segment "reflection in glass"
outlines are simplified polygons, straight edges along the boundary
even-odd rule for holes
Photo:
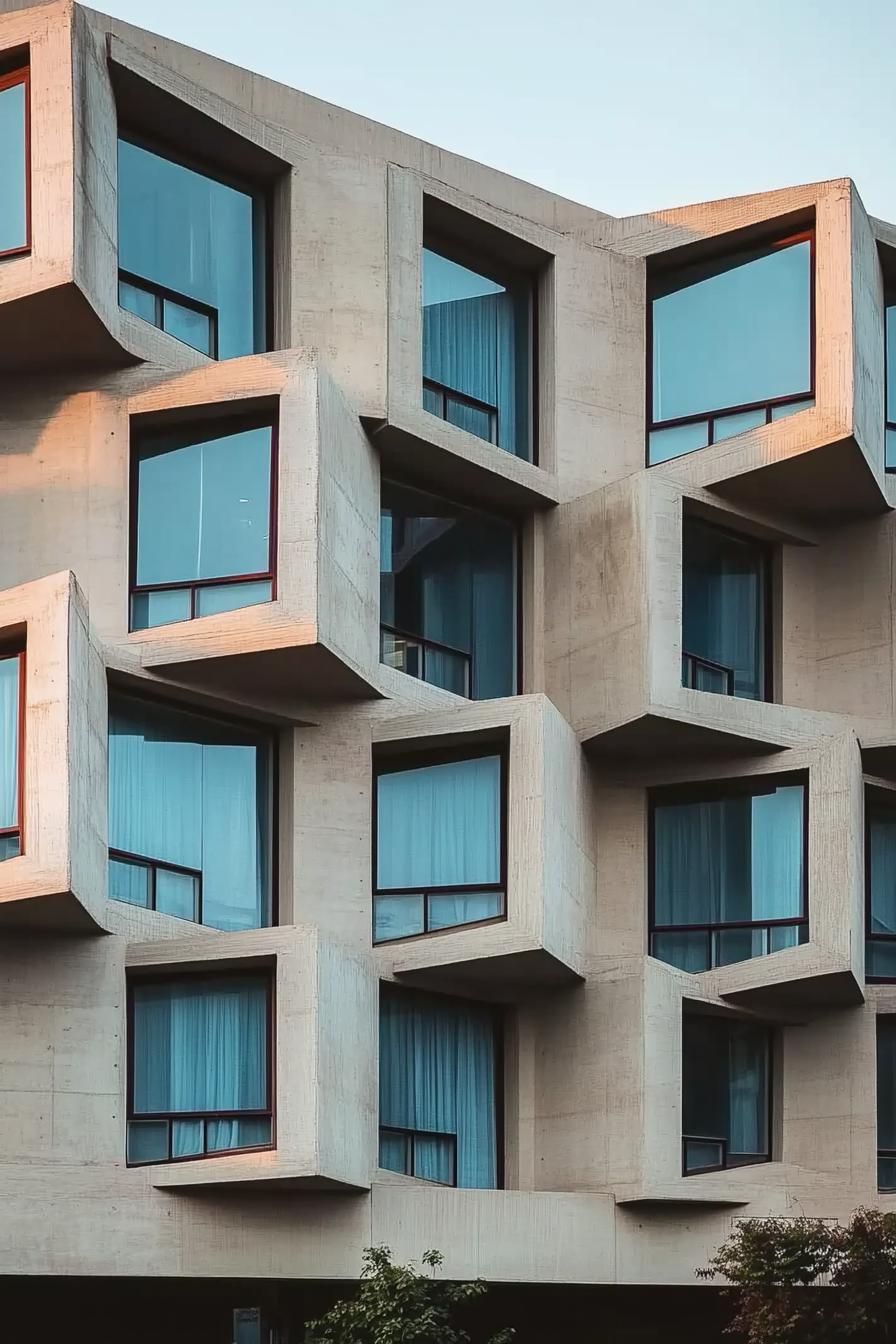
[[[682,1111],[685,1174],[712,1167],[744,1165],[767,1160],[770,1155],[769,1110],[770,1039],[768,1028],[709,1016],[685,1015],[682,1024]]]
[[[767,548],[754,540],[733,534],[694,518],[685,518],[683,526],[683,589],[682,640],[685,655],[702,661],[698,668],[684,668],[684,685],[752,699],[766,699]],[[714,665],[715,671],[706,667],[706,663]]]
[[[0,254],[26,248],[28,244],[27,194],[30,166],[27,161],[27,86],[24,75],[17,72],[14,76],[0,76]]]

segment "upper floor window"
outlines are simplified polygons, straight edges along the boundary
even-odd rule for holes
[[[127,1163],[131,1164],[166,1162],[272,1146],[271,980],[264,974],[222,974],[133,981],[129,986],[128,1091]]]
[[[768,1161],[771,1156],[769,1113],[770,1108],[771,1036],[767,1027],[717,1017],[686,1014],[683,1018],[682,1092],[683,1174],[687,1175]]]
[[[132,478],[132,542],[131,629],[142,629],[271,601],[274,592],[275,484],[272,422],[256,418],[192,423],[176,428],[142,430],[134,434]]]
[[[504,756],[493,749],[487,754],[445,753],[436,764],[431,755],[398,761],[387,758],[377,766],[374,874],[374,941],[380,942],[503,917],[505,910],[506,872],[506,793]]]
[[[866,979],[874,981],[896,981],[896,796],[868,792],[866,799]]]
[[[500,1022],[493,1008],[450,998],[395,989],[383,985],[380,1008],[379,1163],[383,1168],[446,1185],[471,1188],[495,1188],[499,1182],[499,1086]]]
[[[523,459],[534,459],[533,391],[534,280],[530,273],[509,269],[435,235],[425,234],[422,261],[423,353],[423,409]]]
[[[271,924],[272,743],[269,736],[235,724],[128,697],[110,697],[109,744],[109,897],[231,932]]]
[[[683,609],[682,618],[683,684],[695,689],[755,699],[770,699],[771,664],[769,644],[769,620],[770,556],[767,546],[750,538],[732,533],[698,519],[685,517],[683,528]]]
[[[813,235],[804,234],[679,268],[658,270],[652,275],[650,305],[650,357],[651,403],[648,462],[654,465],[806,408],[814,395],[813,306]]]
[[[0,257],[27,251],[30,245],[30,78],[27,66],[10,70],[0,55]]]
[[[770,953],[807,941],[808,931],[805,842],[807,787],[790,776],[767,779],[740,779],[721,783],[656,790],[650,794],[651,914],[650,953],[659,959],[692,973]]]
[[[409,488],[386,482],[382,483],[380,587],[381,661],[444,689],[476,699],[507,696],[517,692],[517,533],[513,525],[498,517],[470,510]]]
[[[885,318],[885,371],[886,385],[885,466],[888,471],[896,471],[896,300],[891,292],[886,297]]]
[[[267,346],[266,245],[266,212],[264,194],[226,181],[205,170],[200,170],[129,139],[120,138],[118,160],[119,301],[120,305],[211,358],[224,359],[264,350]]]
[[[22,852],[22,788],[21,765],[23,746],[24,658],[21,654],[0,653],[0,860],[16,857]]]

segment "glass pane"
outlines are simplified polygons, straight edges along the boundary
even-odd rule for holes
[[[110,856],[108,865],[109,877],[109,898],[146,908],[150,908],[152,874],[149,866],[120,860]]]
[[[165,298],[163,302],[163,328],[169,334],[202,353],[213,357],[214,353],[213,322],[209,316]]]
[[[766,649],[765,645],[767,552],[762,544],[688,517],[683,525],[683,582],[682,635],[684,652],[734,670],[734,694],[747,698],[762,699],[765,695]],[[725,676],[697,664],[696,669],[702,688],[728,693]]]
[[[429,897],[429,929],[440,929],[472,922],[499,917],[503,914],[503,892],[489,892],[473,893],[467,892],[462,894],[434,894]]]
[[[270,742],[266,736],[256,736],[236,725],[133,699],[112,697],[110,712],[109,761],[109,840],[111,848],[203,872],[203,923],[226,930],[262,927],[269,919],[269,866]]]
[[[719,442],[766,423],[766,413],[764,407],[752,410],[714,418],[713,435],[714,442]]]
[[[517,530],[504,519],[466,509],[438,498],[385,481],[382,488],[380,563],[380,622],[470,655],[472,663],[472,697],[495,698],[515,694],[517,671]],[[465,695],[463,659],[426,650],[426,680]],[[419,667],[402,669],[419,676]]]
[[[427,246],[422,255],[423,349],[423,377],[450,392],[460,393],[492,411],[467,406],[448,395],[442,405],[424,388],[425,408],[525,459],[531,457],[530,404],[531,360],[530,311],[533,289],[531,278],[521,273],[505,286],[450,259]]]
[[[136,630],[152,628],[170,623],[191,619],[191,591],[187,589],[175,589],[132,594],[131,603],[131,629]]]
[[[877,1144],[879,1148],[896,1150],[896,1015],[878,1015],[877,1022],[877,1123],[878,1133]]]
[[[207,1148],[208,1152],[267,1146],[271,1144],[271,1121],[269,1117],[254,1117],[245,1119],[229,1120],[208,1120],[207,1125]]]
[[[156,891],[155,908],[159,912],[189,920],[196,920],[198,912],[199,885],[195,877],[159,867],[156,871]]]
[[[263,976],[235,975],[226,977],[134,983],[133,992],[133,1110],[139,1112],[208,1112],[265,1108],[267,1104],[268,982]],[[209,1132],[208,1147],[214,1146]]]
[[[772,407],[771,416],[773,421],[780,420],[799,413],[815,406],[815,399],[807,399],[802,401],[789,403],[779,406]]]
[[[222,360],[264,349],[264,297],[262,283],[263,206],[259,199],[125,140],[119,140],[118,191],[119,219],[119,265],[124,269],[218,312],[218,355]],[[165,328],[192,321],[205,321],[183,310],[172,319],[170,304]]]
[[[896,469],[896,429],[886,428],[885,464],[887,469]]]
[[[16,657],[0,657],[0,830],[19,827],[19,747],[20,699],[20,659]]]
[[[408,1136],[381,1128],[379,1132],[379,1166],[384,1169],[410,1175],[410,1148]]]
[[[270,509],[272,428],[268,425],[236,432],[211,433],[207,425],[199,430],[189,428],[141,434],[137,447],[137,584],[161,584],[266,572],[270,562]]]
[[[381,630],[381,661],[388,666],[415,677],[422,677],[422,647],[419,642],[412,641],[401,635],[396,635],[389,631]]]
[[[741,1023],[731,1023],[727,1028],[729,1043],[729,1127],[728,1138],[729,1158],[736,1155],[747,1156],[765,1155],[769,1149],[768,1120],[768,1085],[769,1037],[767,1029]]]
[[[20,854],[20,839],[18,834],[9,834],[11,835],[0,836],[0,861],[16,857]]]
[[[892,1157],[878,1157],[878,1186],[880,1190],[896,1190],[896,1158]]]
[[[811,253],[809,240],[702,263],[669,275],[653,302],[653,417],[656,422],[808,392],[811,379],[810,317]]]
[[[666,429],[650,431],[648,441],[648,460],[650,465],[655,465],[699,449],[706,447],[708,443],[708,420],[675,426]]]
[[[430,684],[460,696],[469,695],[469,685],[468,678],[469,660],[463,656],[446,650],[436,649],[431,646],[423,646],[424,679]]]
[[[885,308],[886,385],[885,404],[886,408],[885,417],[887,421],[896,422],[896,306],[890,305]],[[890,465],[889,454],[886,465]],[[888,439],[891,432],[888,430]]]
[[[245,583],[199,588],[196,592],[196,602],[197,616],[203,616],[230,611],[271,601],[272,593],[272,585],[270,581],[254,581]]]
[[[866,801],[868,812],[869,843],[868,858],[870,884],[871,926],[869,932],[878,933],[896,933],[896,810],[890,809],[870,797]]]
[[[803,942],[807,941],[807,932],[805,927],[796,925],[772,926],[768,928],[768,952],[775,952],[796,946]]]
[[[420,894],[403,896],[386,896],[378,895],[374,897],[374,941],[379,942],[414,935],[424,931],[424,896]]]
[[[729,1045],[728,1024],[715,1017],[686,1015],[682,1019],[682,1122],[684,1135],[718,1141],[727,1138],[729,1122]]]
[[[168,1160],[168,1121],[129,1121],[127,1129],[127,1161],[133,1163],[159,1162]]]
[[[470,885],[476,883],[497,883],[500,879],[502,830],[501,762],[497,755],[380,774],[377,780],[377,887],[381,889]]]
[[[685,1155],[685,1172],[697,1171],[708,1168],[716,1168],[721,1166],[724,1160],[724,1149],[722,1144],[693,1139],[687,1139],[685,1143],[684,1151]]]
[[[124,280],[119,280],[119,302],[120,306],[153,325],[157,325],[157,304],[155,294]]]
[[[663,932],[652,934],[651,952],[654,957],[666,963],[691,973],[699,973],[711,968],[710,945],[710,933],[701,931],[693,932]]]
[[[804,822],[804,789],[802,785],[790,785],[775,789],[772,793],[755,796],[752,800],[751,852],[752,916],[756,920],[784,918],[801,915],[803,898]]]
[[[868,939],[866,943],[866,977],[870,977],[896,980],[896,941]]]
[[[171,1130],[172,1158],[192,1156],[203,1153],[203,1120],[176,1120],[171,1122]]]
[[[0,253],[27,246],[26,183],[30,166],[26,160],[26,85],[20,82],[0,92],[0,181],[2,185],[0,192]]]
[[[723,966],[766,954],[768,950],[767,931],[764,927],[753,929],[735,929],[717,930],[713,932],[714,950],[714,965]]]
[[[423,1179],[448,1185],[454,1185],[454,1144],[450,1136],[416,1135],[413,1140],[414,1176]]]
[[[257,1308],[245,1308],[243,1309],[234,1309],[232,1334],[233,1344],[264,1344],[263,1337],[263,1323],[261,1311]],[[272,1334],[268,1337],[273,1340]]]
[[[441,418],[444,418],[445,410],[444,393],[424,384],[423,388],[422,401],[424,410]]]

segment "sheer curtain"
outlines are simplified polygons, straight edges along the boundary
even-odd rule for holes
[[[762,699],[764,691],[764,556],[760,546],[689,519],[684,524],[683,652],[703,657],[734,670],[734,692],[740,697]]]
[[[798,918],[802,912],[803,861],[804,789],[800,784],[778,788],[772,793],[754,796],[752,802],[751,866],[752,870],[752,918],[758,922],[791,917]]]
[[[474,1188],[493,1188],[497,1182],[496,1074],[495,1023],[491,1011],[476,1005],[401,992],[383,993],[380,1016],[380,1125],[457,1136],[457,1186]],[[432,1180],[451,1181],[447,1146],[423,1142],[418,1144],[416,1175]],[[380,1158],[404,1171],[404,1154],[385,1135]]]
[[[871,933],[896,933],[896,813],[875,807],[869,802],[870,853],[869,857],[871,885]]]
[[[729,1150],[732,1155],[749,1154],[764,1155],[768,1150],[768,1031],[748,1025],[733,1024],[728,1027],[729,1041]]]
[[[267,1107],[267,984],[262,978],[248,978],[139,984],[134,986],[133,1114],[258,1109]],[[210,1120],[208,1127],[208,1149],[235,1147],[270,1141],[270,1123],[267,1118]],[[174,1122],[172,1156],[182,1156],[197,1151],[202,1138],[198,1121]]]
[[[19,697],[20,693],[19,680],[20,661],[18,657],[0,658],[0,828],[18,827],[18,811]]]

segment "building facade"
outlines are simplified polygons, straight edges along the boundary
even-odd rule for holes
[[[101,1318],[110,1339],[298,1341],[303,1319],[358,1275],[363,1247],[386,1243],[403,1260],[439,1247],[447,1276],[488,1278],[495,1323],[517,1325],[520,1340],[555,1338],[558,1318],[613,1343],[718,1336],[719,1294],[693,1275],[741,1217],[846,1216],[860,1204],[896,1208],[896,488],[896,368],[886,336],[896,296],[896,227],[869,217],[849,179],[616,220],[65,0],[26,8],[0,3],[0,1218],[5,1320],[28,1320],[32,1340]]]

